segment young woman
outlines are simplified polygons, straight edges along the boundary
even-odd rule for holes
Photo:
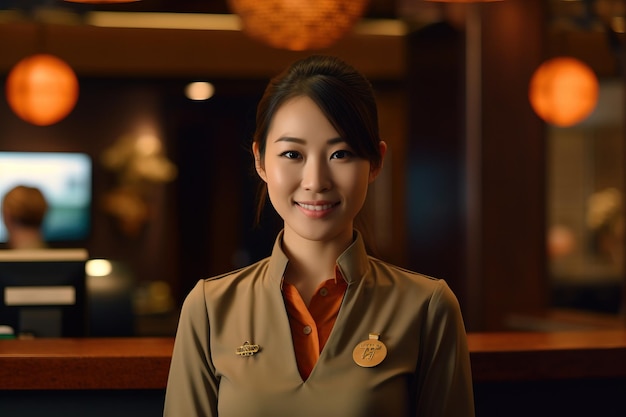
[[[379,137],[376,102],[370,84],[358,71],[337,58],[313,55],[296,62],[270,82],[257,108],[257,126],[252,147],[257,171],[271,203],[285,224],[277,238],[271,256],[246,268],[198,282],[185,301],[181,312],[167,388],[164,413],[165,417],[216,416],[224,417],[241,416],[326,416],[349,417],[371,416],[470,417],[474,415],[471,373],[464,326],[457,300],[445,282],[390,265],[368,255],[360,232],[354,228],[354,220],[364,204],[368,186],[380,172],[387,146]]]

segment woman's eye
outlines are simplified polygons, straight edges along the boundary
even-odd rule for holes
[[[300,154],[296,151],[285,151],[280,154],[280,156],[282,156],[288,159],[296,159],[300,157]]]
[[[335,151],[331,156],[331,159],[341,159],[348,158],[354,155],[353,154],[353,153],[349,151],[345,150]]]

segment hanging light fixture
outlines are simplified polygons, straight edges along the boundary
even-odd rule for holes
[[[71,67],[61,59],[49,54],[38,54],[24,58],[13,67],[6,80],[6,96],[10,107],[20,118],[34,125],[43,126],[54,124],[68,115],[72,110],[77,102],[79,89],[77,77]]]
[[[598,79],[592,69],[584,63],[574,58],[568,57],[556,57],[545,62],[539,66],[532,76],[529,87],[529,99],[532,107],[539,117],[548,123],[562,127],[572,126],[586,119],[596,107],[599,93]]]
[[[322,49],[330,46],[343,37],[364,14],[368,0],[256,0],[228,0],[229,6],[233,12],[239,16],[242,22],[243,31],[252,38],[275,48],[296,51]]]
[[[451,3],[477,3],[488,2],[505,1],[503,0],[426,0],[424,1],[430,2]]]

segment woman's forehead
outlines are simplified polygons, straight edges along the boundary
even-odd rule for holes
[[[289,100],[284,103],[277,110],[268,129],[268,142],[275,142],[280,140],[303,141],[320,140],[325,142],[333,140],[337,140],[340,136],[337,131],[316,103],[308,97],[304,96],[300,96]]]

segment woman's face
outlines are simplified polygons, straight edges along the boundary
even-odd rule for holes
[[[369,182],[374,180],[379,170],[371,171],[369,161],[356,156],[349,145],[343,140],[315,103],[310,98],[303,96],[288,100],[276,111],[268,132],[264,159],[260,160],[258,146],[254,147],[257,172],[267,184],[269,198],[285,224],[285,239],[299,238],[316,241],[330,241],[335,239],[352,240],[353,220],[364,204]],[[381,142],[381,151],[385,152],[385,144]]]

